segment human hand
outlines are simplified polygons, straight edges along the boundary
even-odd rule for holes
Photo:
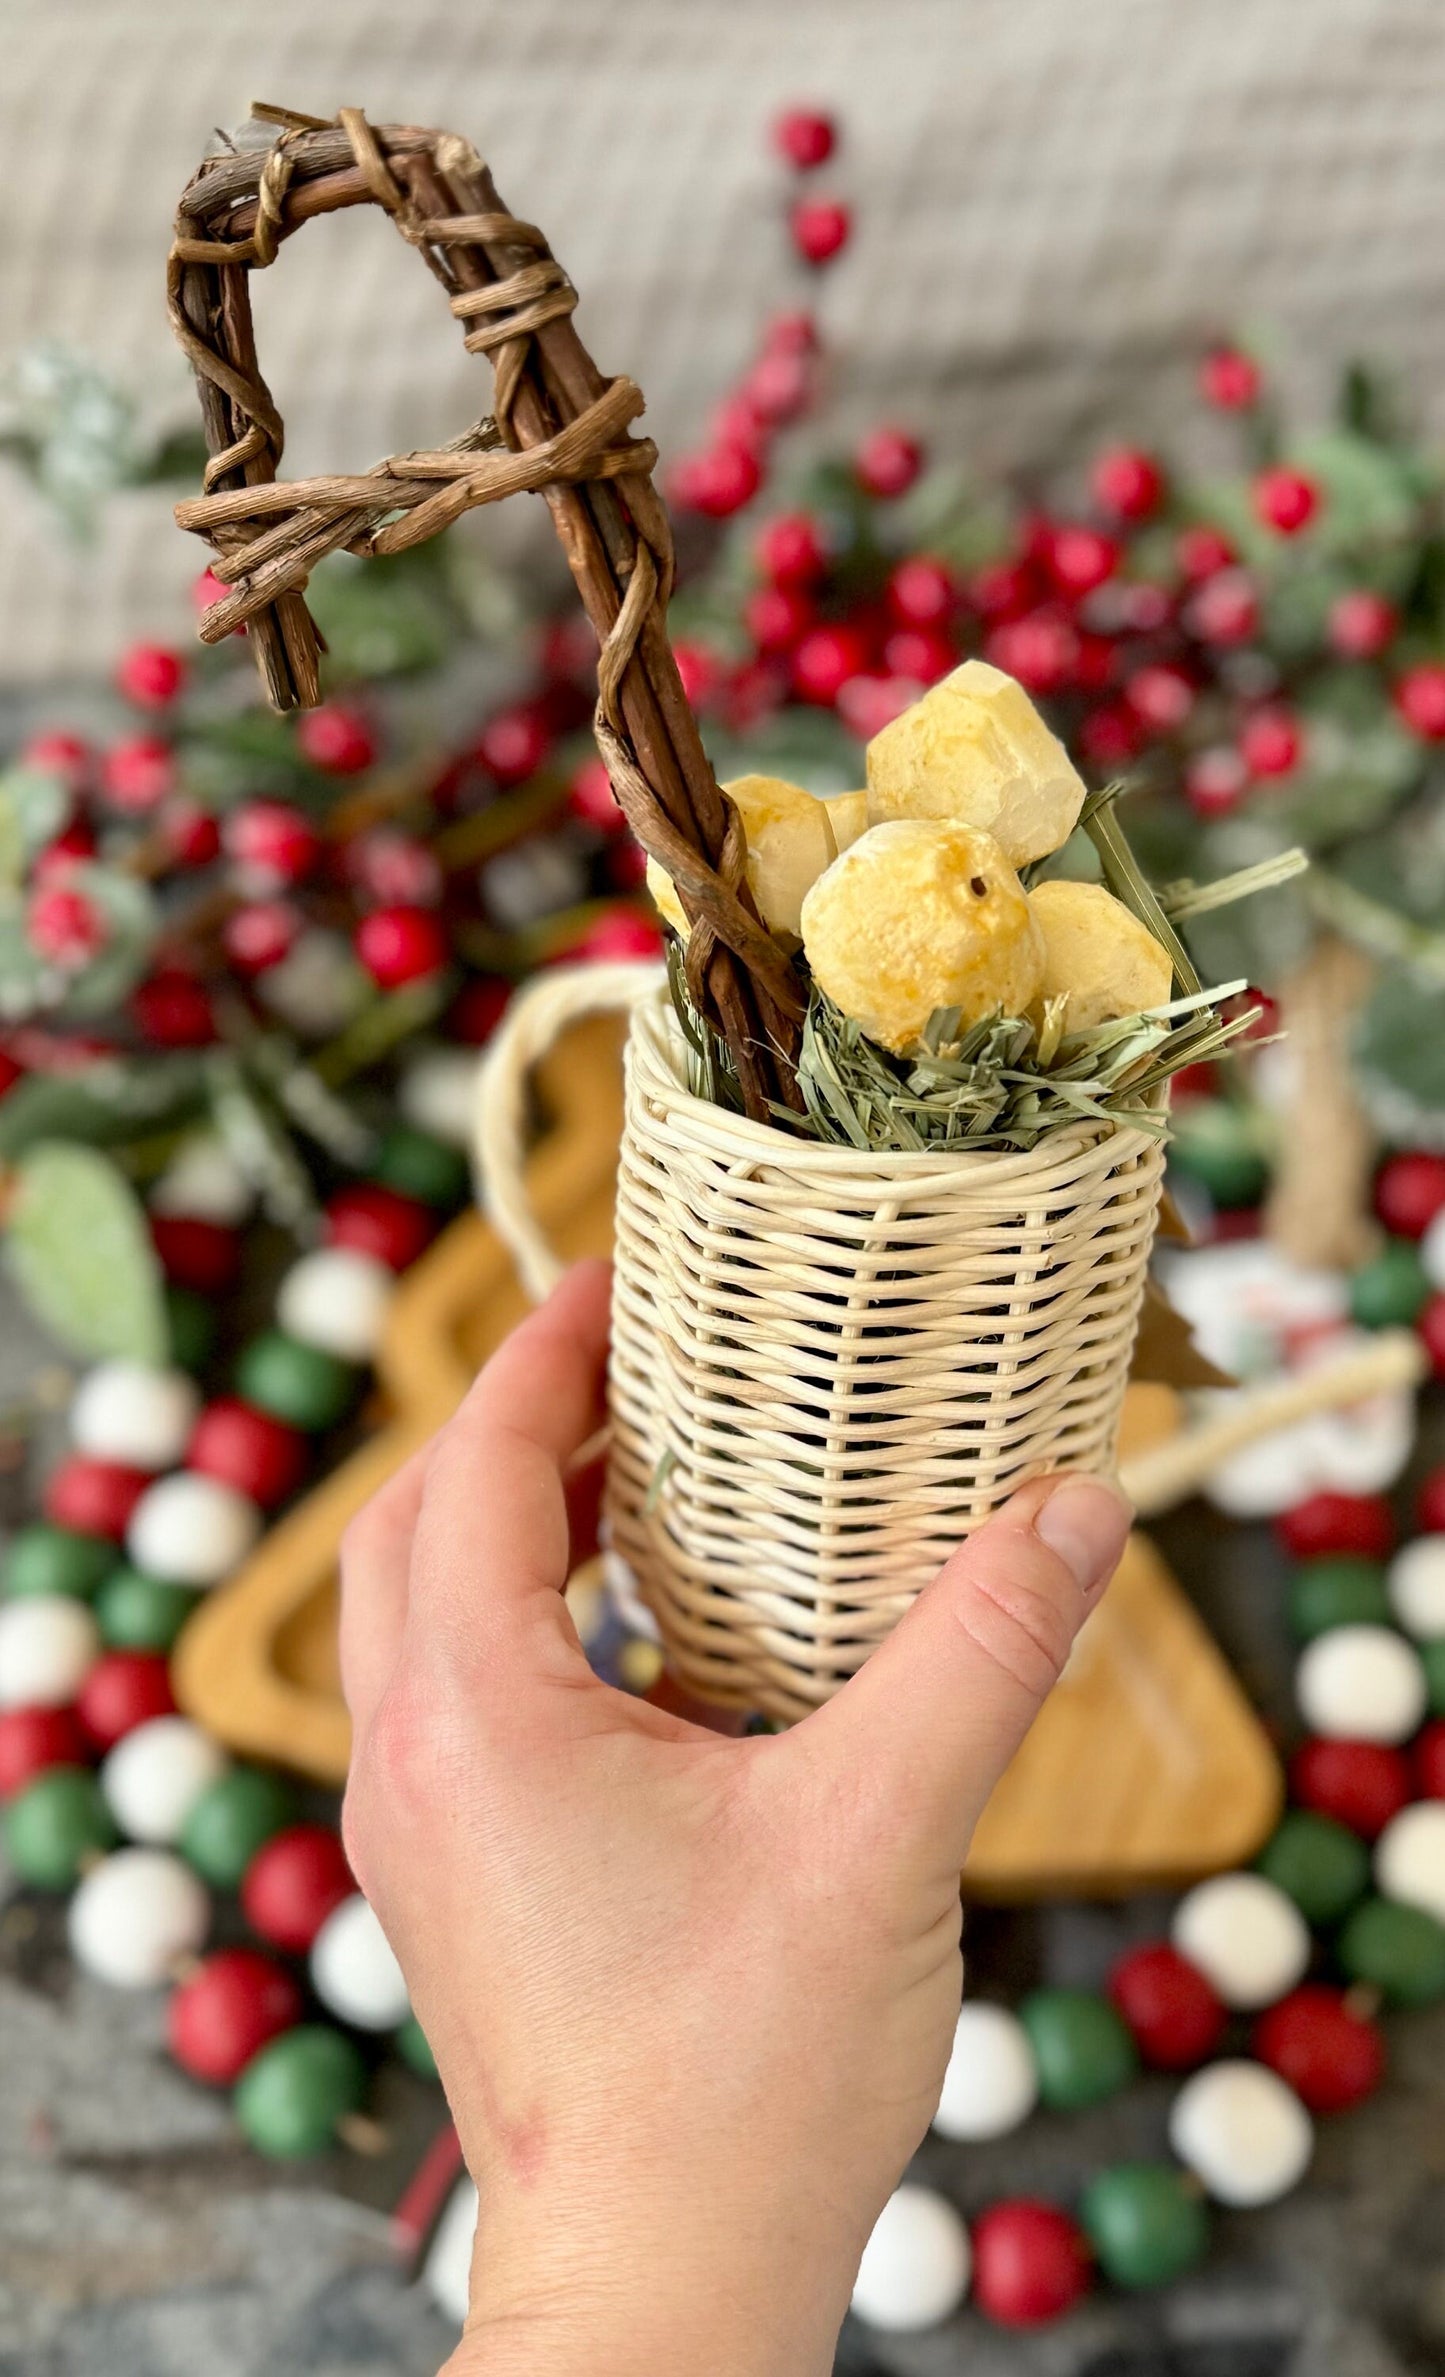
[[[961,1991],[959,1875],[975,1821],[1122,1552],[1129,1514],[1116,1490],[1093,1479],[1050,1478],[1025,1489],[952,1556],[903,1622],[832,1702],[784,1735],[730,1740],[592,1677],[560,1590],[594,1528],[599,1470],[568,1471],[603,1416],[608,1271],[580,1265],[492,1357],[456,1416],[354,1521],[343,1546],[342,1669],[355,1740],[343,1822],[352,1864],[402,1963],[483,2201],[469,2321],[452,2372],[602,2377],[666,2367],[670,2377],[806,2377],[826,2370],[868,2232],[935,2112]]]

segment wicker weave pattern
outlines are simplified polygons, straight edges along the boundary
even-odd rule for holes
[[[1052,1467],[1110,1468],[1162,1177],[1162,1150],[1138,1132],[1067,1133],[1028,1155],[873,1157],[790,1141],[693,1098],[683,1084],[679,1033],[659,998],[634,1012],[618,1190],[611,1396],[613,1439],[609,1495],[612,1540],[657,1615],[679,1676],[701,1695],[792,1719],[828,1697],[890,1629],[954,1544],[1026,1478]]]

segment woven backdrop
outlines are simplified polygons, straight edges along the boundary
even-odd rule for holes
[[[857,246],[822,288],[845,420],[893,413],[982,464],[1075,450],[1106,428],[1160,429],[1186,397],[1181,346],[1239,320],[1276,333],[1304,396],[1350,351],[1393,357],[1423,416],[1445,424],[1445,6],[1436,0],[808,0],[304,0],[254,0],[233,15],[186,0],[6,0],[0,99],[0,369],[42,335],[85,349],[137,394],[150,420],[189,423],[193,407],[163,319],[162,267],[174,202],[213,124],[237,121],[254,95],[321,112],[356,102],[377,118],[452,125],[477,140],[513,206],[541,221],[584,294],[579,326],[602,365],[640,379],[664,454],[699,429],[708,403],[742,364],[758,317],[795,288],[776,226],[779,176],[762,139],[767,117],[789,99],[836,107],[846,133],[833,184],[858,206]],[[258,292],[261,347],[291,430],[288,473],[354,466],[453,434],[480,410],[487,374],[467,357],[434,287],[383,222],[346,217],[314,225]],[[165,497],[117,499],[92,550],[66,550],[30,492],[0,465],[0,670],[11,679],[109,663],[129,635],[185,632],[197,551],[170,528]]]

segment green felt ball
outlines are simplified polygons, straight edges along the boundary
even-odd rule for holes
[[[165,1653],[170,1651],[189,1616],[194,1612],[199,1597],[195,1590],[180,1584],[153,1578],[125,1565],[112,1570],[96,1596],[95,1613],[104,1643],[110,1648]]]
[[[338,2122],[361,2105],[366,2077],[363,2059],[354,2044],[338,2030],[317,2024],[296,2027],[265,2046],[246,2066],[234,2094],[235,2113],[247,2138],[259,2152],[276,2159],[300,2159],[326,2151],[334,2142]]]
[[[1370,1877],[1369,1851],[1357,1835],[1335,1819],[1308,1810],[1291,1810],[1257,1860],[1259,1871],[1293,1900],[1311,1926],[1338,1922],[1363,1895]]]
[[[1361,1557],[1342,1553],[1306,1562],[1298,1568],[1289,1586],[1288,1619],[1295,1638],[1306,1642],[1338,1626],[1360,1623],[1390,1625],[1392,1621],[1382,1563]]]
[[[1380,1253],[1354,1273],[1350,1281],[1350,1306],[1353,1319],[1365,1329],[1413,1325],[1433,1290],[1416,1247],[1406,1240],[1391,1240]]]
[[[216,1316],[206,1299],[195,1291],[168,1284],[165,1294],[171,1358],[176,1366],[193,1373],[203,1369],[213,1351],[216,1333]]]
[[[350,1411],[357,1392],[358,1374],[355,1367],[316,1347],[305,1345],[276,1329],[260,1334],[243,1350],[236,1368],[237,1393],[276,1418],[307,1433],[321,1432],[337,1424]]]
[[[428,2041],[414,2014],[395,2032],[394,2041],[398,2054],[414,2073],[428,2080],[435,2080],[438,2076],[437,2066]]]
[[[1252,1113],[1224,1098],[1193,1101],[1181,1111],[1170,1147],[1169,1163],[1204,1188],[1217,1208],[1236,1209],[1258,1204],[1268,1184],[1269,1166],[1260,1144],[1259,1124]]]
[[[11,1541],[3,1566],[3,1590],[8,1596],[55,1595],[89,1600],[115,1562],[115,1547],[103,1539],[42,1521],[21,1528]]]
[[[1081,2222],[1105,2273],[1114,2284],[1127,2289],[1152,2288],[1170,2283],[1200,2263],[1208,2247],[1208,2218],[1202,2201],[1186,2174],[1171,2166],[1139,2163],[1114,2166],[1099,2173],[1086,2187],[1080,2206]]]
[[[1338,1940],[1338,1956],[1350,1979],[1377,1987],[1388,2001],[1401,2006],[1421,2006],[1445,1999],[1445,1926],[1422,1909],[1372,1896],[1355,1909]]]
[[[465,1152],[399,1121],[387,1128],[371,1170],[373,1180],[438,1210],[460,1206],[469,1197],[470,1169]]]
[[[19,1879],[35,1888],[52,1891],[73,1889],[86,1862],[115,1845],[117,1832],[96,1776],[86,1768],[58,1765],[41,1772],[7,1804],[3,1820],[5,1848]]]
[[[201,1793],[189,1812],[179,1839],[180,1850],[206,1881],[219,1891],[237,1888],[257,1849],[294,1819],[294,1796],[280,1778],[260,1769],[241,1766],[220,1775]]]
[[[1426,1676],[1430,1713],[1436,1717],[1445,1717],[1445,1637],[1415,1643],[1415,1648]]]
[[[1101,1995],[1078,1989],[1048,1988],[1033,1991],[1017,2009],[1036,2063],[1041,2102],[1053,2110],[1076,2111],[1097,2104],[1127,2085],[1139,2068],[1133,2036],[1112,2003]]]

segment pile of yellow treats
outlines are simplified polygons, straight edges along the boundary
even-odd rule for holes
[[[961,1030],[991,1015],[1041,1017],[1048,1002],[1064,999],[1063,1032],[1077,1032],[1168,1002],[1173,984],[1170,957],[1133,913],[1100,885],[1055,879],[1026,894],[1016,870],[1063,847],[1077,823],[1086,789],[1063,747],[1017,682],[986,663],[969,660],[893,721],[867,746],[867,790],[821,799],[781,779],[750,775],[726,785],[745,829],[748,879],[764,924],[787,947],[802,945],[815,982],[873,1040],[897,1054],[914,1050],[935,1010],[957,1008]],[[685,939],[689,927],[671,880],[650,861],[647,880],[662,916]]]

